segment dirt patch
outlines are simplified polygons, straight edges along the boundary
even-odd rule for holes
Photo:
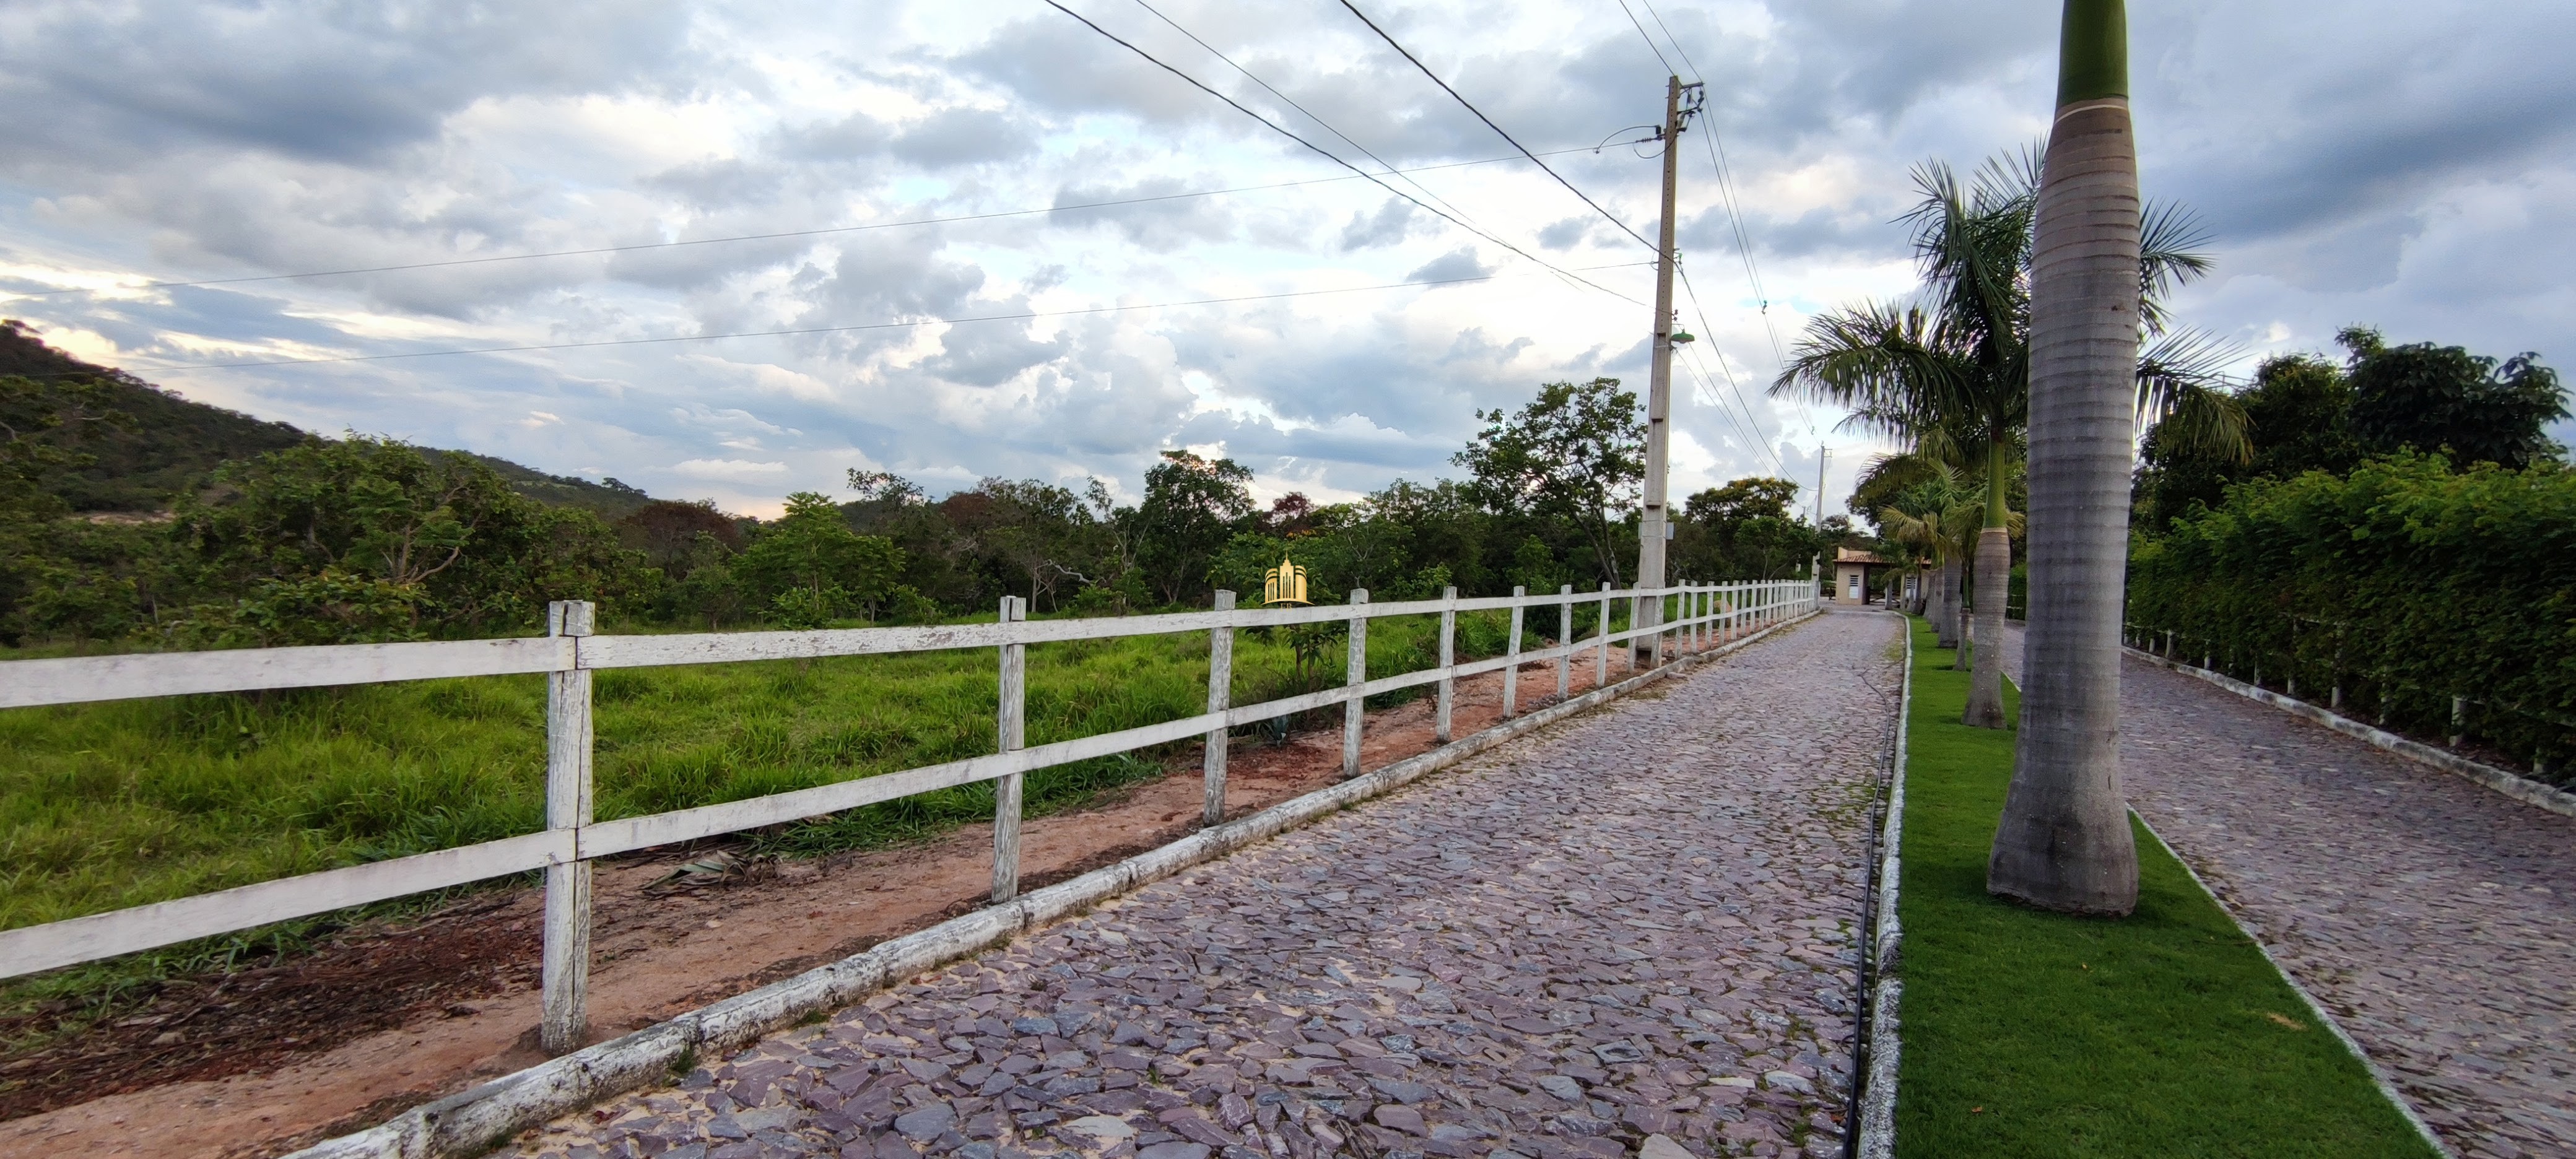
[[[541,937],[534,919],[514,911],[527,908],[514,890],[508,895],[479,897],[404,928],[363,927],[313,953],[273,966],[172,980],[142,1005],[86,1032],[0,1065],[9,1087],[0,1091],[0,1119],[14,1119],[109,1094],[266,1069],[368,1034],[400,1027],[430,1008],[470,1015],[471,1007],[452,1004],[534,985]],[[0,1022],[0,1033],[14,1036],[39,1030],[51,1016],[39,1011]]]
[[[544,1059],[535,1044],[541,891],[516,889],[484,894],[415,922],[353,928],[313,954],[264,968],[173,981],[114,1023],[0,1065],[0,1155],[270,1156],[381,1121],[410,1107]],[[678,855],[601,864],[595,880],[591,1011],[594,1041],[616,1036],[974,910],[984,904],[990,879],[990,825],[975,825],[914,845],[792,862],[724,883],[672,892],[647,888],[681,859]],[[1115,791],[1084,810],[1027,821],[1022,837],[1023,889],[1054,883],[1157,847],[1197,829],[1202,797],[1197,753],[1175,757],[1162,778]],[[1238,737],[1230,751],[1226,814],[1238,817],[1334,782],[1341,768],[1339,727],[1292,733],[1283,744]],[[1433,705],[1429,696],[1369,715],[1363,764],[1372,769],[1434,748]],[[1452,732],[1463,737],[1500,720],[1500,673],[1459,682]],[[1554,702],[1554,666],[1529,666],[1520,679],[1524,711]],[[1573,692],[1591,688],[1589,658],[1573,665]],[[1628,675],[1614,655],[1611,678]]]

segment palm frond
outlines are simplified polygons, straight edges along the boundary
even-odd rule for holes
[[[1953,421],[1967,403],[1975,368],[1944,321],[1919,307],[1870,302],[1814,317],[1770,389],[1774,396],[1799,396],[1851,410],[1844,427],[1909,439],[1915,431]]]
[[[2139,267],[2142,323],[2150,334],[2162,334],[2171,321],[2162,300],[2177,288],[2206,274],[2214,265],[2214,259],[2203,250],[2211,238],[2192,210],[2176,204],[2149,202],[2142,222]]]
[[[2034,206],[2042,174],[2045,142],[2025,145],[2018,150],[1990,155],[1980,167],[1976,179],[1975,202],[1983,212],[1999,212],[2007,209]]]
[[[2195,328],[2163,334],[2138,358],[2136,411],[2141,428],[2154,430],[2159,441],[2184,452],[2240,463],[2250,461],[2253,450],[2245,410],[2228,389],[2231,384],[2223,369],[2242,355],[2237,345]]]

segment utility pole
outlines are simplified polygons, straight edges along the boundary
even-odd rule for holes
[[[1829,448],[1820,443],[1819,474],[1815,504],[1815,519],[1817,527],[1821,530],[1822,518],[1821,509],[1826,487],[1826,468],[1829,457]]]
[[[1674,75],[1668,78],[1666,116],[1659,136],[1663,144],[1661,206],[1647,414],[1646,458],[1637,586],[1644,589],[1661,588],[1665,582],[1669,520],[1667,490],[1671,396],[1671,380],[1678,140],[1689,112],[1682,105],[1683,92],[1698,85],[1686,86]],[[1640,604],[1641,628],[1661,623],[1661,600],[1645,600]],[[1639,651],[1657,646],[1651,638],[1639,638]]]
[[[1820,534],[1822,530],[1822,502],[1825,493],[1826,469],[1829,456],[1829,448],[1820,443],[1818,484],[1816,489],[1814,525]],[[1821,551],[1816,554],[1811,573],[1813,577],[1822,577],[1824,573],[1822,568],[1823,558]]]

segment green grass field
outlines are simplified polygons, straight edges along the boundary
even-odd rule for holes
[[[530,832],[542,826],[544,688],[541,676],[442,680],[264,694],[232,694],[0,711],[0,928],[17,927],[306,872]],[[595,680],[597,816],[608,819],[740,799],[994,752],[996,681],[993,652],[979,650],[599,672]],[[1030,648],[1029,741],[1035,745],[1186,717],[1205,709],[1206,632],[1039,645]],[[812,853],[877,844],[991,816],[991,787],[978,784],[898,801],[757,835],[770,852]],[[1334,638],[1302,678],[1284,633],[1238,632],[1234,684],[1237,704],[1341,682],[1342,642]],[[1158,772],[1152,753],[1045,770],[1028,780],[1030,811],[1059,808],[1101,787]],[[1370,674],[1382,676],[1429,666],[1436,654],[1434,620],[1410,616],[1371,622]],[[1505,629],[1499,617],[1462,616],[1461,657],[1499,653]]]
[[[1899,910],[1904,932],[1903,1046],[1897,1116],[1898,1154],[1909,1159],[2290,1156],[2348,1159],[2434,1155],[2330,1031],[2317,1025],[2293,990],[2175,858],[2139,825],[2141,891],[2136,913],[2116,922],[2048,914],[2000,901],[1983,890],[1986,859],[2012,767],[2014,734],[1961,725],[1969,678],[1917,620]],[[2017,717],[2017,698],[2008,687],[2008,716]]]

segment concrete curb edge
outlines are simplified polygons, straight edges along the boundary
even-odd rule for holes
[[[2446,1159],[2456,1159],[2456,1154],[2437,1136],[2403,1096],[2386,1073],[2309,990],[2285,968],[2235,910],[2161,834],[2144,816],[2131,809],[2130,814],[2186,871],[2197,887],[2210,897],[2301,1000],[2311,1014],[2360,1062],[2381,1094],[2397,1109],[2424,1141]]]
[[[1881,841],[1880,890],[1871,952],[1874,972],[1873,994],[1869,995],[1871,1026],[1866,1046],[1867,1063],[1861,1075],[1860,1110],[1854,1154],[1861,1159],[1892,1159],[1895,1141],[1895,1117],[1901,1049],[1901,927],[1897,913],[1901,880],[1901,846],[1913,658],[1912,618],[1902,618],[1905,648],[1891,762],[1887,812]]]
[[[1498,746],[1734,652],[1822,613],[1812,610],[1710,651],[1692,654],[1377,770],[1208,829],[1124,861],[884,943],[853,956],[418,1106],[376,1127],[317,1143],[284,1159],[456,1159],[488,1153],[521,1130],[657,1081],[684,1058],[734,1051],[808,1014],[840,1009],[910,977],[1005,942],[1016,936],[1385,793]]]
[[[2206,670],[2126,645],[2122,651],[2143,661],[2208,682],[2245,698],[2264,703],[2401,756],[2467,779],[2499,794],[2561,815],[2576,817],[2576,794],[2341,716],[2330,710]]]

